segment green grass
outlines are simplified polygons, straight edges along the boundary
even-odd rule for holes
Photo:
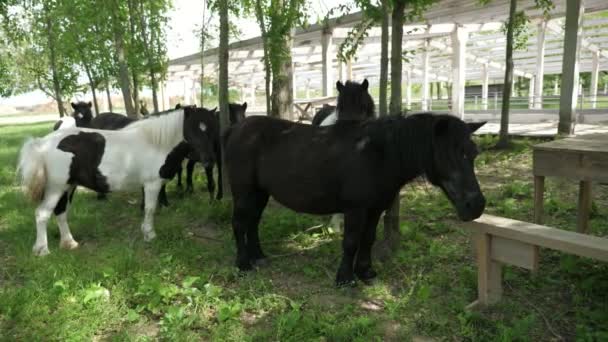
[[[235,251],[230,225],[230,203],[209,203],[208,194],[202,191],[201,169],[197,169],[194,196],[183,196],[172,182],[168,188],[171,207],[160,210],[156,217],[157,240],[144,244],[140,227],[139,192],[110,194],[108,202],[97,202],[95,194],[79,188],[70,215],[70,228],[82,247],[71,252],[58,249],[58,231],[54,222],[49,225],[49,257],[33,257],[31,250],[35,237],[33,208],[18,191],[14,172],[17,154],[24,137],[47,134],[51,124],[32,125],[0,127],[0,340],[130,340],[337,341],[411,340],[415,335],[444,340],[500,341],[536,341],[556,339],[555,334],[569,340],[594,341],[608,339],[608,265],[544,250],[537,275],[508,266],[505,271],[505,296],[503,302],[480,312],[467,312],[463,308],[476,298],[476,271],[468,233],[459,227],[453,209],[442,194],[420,180],[404,188],[402,203],[401,246],[387,262],[374,261],[380,277],[372,285],[349,289],[334,289],[333,281],[340,254],[340,236],[325,229],[306,229],[329,222],[327,218],[296,214],[271,203],[265,212],[261,226],[263,248],[273,257],[255,272],[240,275],[233,265]],[[517,139],[511,151],[488,151],[495,138],[482,137],[477,140],[483,151],[477,161],[478,178],[488,199],[487,212],[528,221],[532,220],[531,146],[539,140]],[[576,227],[576,183],[564,180],[547,179],[546,223],[566,230]],[[607,187],[595,183],[592,231],[599,236],[608,234]]]

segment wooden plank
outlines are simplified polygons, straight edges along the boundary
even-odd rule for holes
[[[592,203],[591,200],[591,181],[580,181],[579,186],[579,198],[578,207],[577,230],[580,233],[588,233],[589,219],[591,208]]]
[[[491,257],[493,261],[520,267],[533,271],[538,271],[539,258],[538,247],[534,245],[506,238],[495,236],[491,237]]]
[[[608,262],[608,239],[573,232],[505,218],[485,214],[475,221],[465,223],[464,225],[476,232],[489,234],[500,237],[507,238],[543,247],[557,250],[576,255],[595,259]]]
[[[534,176],[534,222],[538,224],[543,224],[544,208],[544,184],[545,176]]]
[[[502,268],[501,264],[492,260],[491,255],[491,235],[484,233],[479,233],[475,235],[475,239],[477,252],[478,276],[478,300],[479,304],[484,305],[492,304],[498,302],[502,296]]]
[[[553,176],[566,178],[576,180],[587,180],[604,182],[608,182],[608,153],[594,154],[588,154],[579,152],[565,151],[548,151],[535,149],[533,152],[533,174],[536,176]]]
[[[581,136],[557,140],[539,144],[533,146],[533,150],[556,151],[567,151],[572,152],[572,151],[588,153],[608,153],[608,134],[590,134],[592,135]]]

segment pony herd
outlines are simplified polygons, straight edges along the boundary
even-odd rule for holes
[[[192,171],[196,162],[201,162],[206,171],[210,193],[214,196],[213,166],[218,165],[218,199],[222,199],[221,162],[224,158],[233,204],[232,224],[236,246],[236,265],[242,271],[251,270],[256,263],[265,257],[258,234],[259,222],[270,197],[284,206],[297,212],[321,215],[344,213],[345,228],[342,243],[342,258],[336,276],[337,286],[354,285],[357,277],[365,282],[375,277],[371,257],[378,221],[404,184],[424,175],[430,183],[441,188],[455,208],[460,219],[467,221],[480,217],[486,203],[474,173],[474,160],[478,151],[470,135],[484,123],[466,123],[453,116],[428,113],[374,118],[374,105],[366,80],[360,84],[355,82],[337,83],[338,99],[336,107],[323,107],[310,125],[263,116],[245,117],[246,104],[230,106],[231,126],[220,140],[217,111],[191,106],[180,107],[135,121],[118,114],[107,113],[92,117],[90,102],[73,104],[74,114],[56,125],[56,130],[44,137],[27,140],[21,150],[18,167],[24,192],[38,204],[35,213],[37,235],[33,250],[36,255],[48,255],[47,222],[54,212],[60,232],[60,248],[74,249],[79,245],[71,235],[67,220],[67,212],[76,187],[83,186],[104,195],[110,192],[143,188],[144,219],[141,228],[147,242],[155,237],[153,222],[157,201],[166,202],[164,184],[177,175],[180,186],[182,163],[187,158],[187,190],[192,191]]]

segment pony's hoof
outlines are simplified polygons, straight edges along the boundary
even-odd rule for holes
[[[149,231],[151,232],[144,233],[144,240],[145,242],[149,242],[156,238],[156,233],[153,231]]]
[[[371,268],[367,268],[367,269],[359,271],[355,271],[356,276],[365,283],[368,284],[377,276],[377,272],[375,271]]]
[[[34,255],[39,256],[45,256],[49,254],[50,254],[50,252],[47,245],[42,245],[44,246],[35,246],[33,247],[33,251]]]
[[[357,286],[357,283],[355,279],[349,279],[339,280],[340,279],[336,280],[336,287],[339,288],[353,288]]]
[[[63,249],[69,250],[73,250],[79,247],[79,243],[73,239],[68,240],[62,241],[60,243],[60,248]]]
[[[252,266],[251,262],[247,261],[242,261],[244,262],[237,262],[237,266],[238,268],[241,272],[245,272],[253,270],[253,266]]]

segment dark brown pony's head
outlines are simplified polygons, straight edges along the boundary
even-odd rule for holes
[[[184,138],[190,147],[198,156],[204,167],[212,166],[216,162],[215,145],[219,136],[219,123],[214,110],[210,110],[203,108],[191,106],[183,106],[184,114]]]
[[[92,109],[92,102],[85,102],[79,101],[81,102],[73,103],[72,101],[71,106],[74,111],[71,116],[75,119],[77,127],[89,127],[90,123],[93,118]]]
[[[229,106],[229,114],[230,124],[231,126],[241,121],[245,118],[245,115],[247,107],[247,102],[242,103],[244,104],[230,103]]]
[[[456,209],[460,220],[467,221],[476,219],[483,213],[485,206],[485,198],[482,193],[474,171],[474,161],[478,153],[477,147],[471,138],[471,134],[486,123],[466,123],[456,117],[445,115],[436,117],[433,127],[432,150],[432,165],[427,166],[426,175],[431,183],[441,188]]]
[[[362,120],[374,117],[375,106],[372,98],[368,91],[369,84],[366,78],[361,84],[353,81],[348,81],[343,85],[339,80],[336,84],[338,92],[337,106],[338,120]]]

